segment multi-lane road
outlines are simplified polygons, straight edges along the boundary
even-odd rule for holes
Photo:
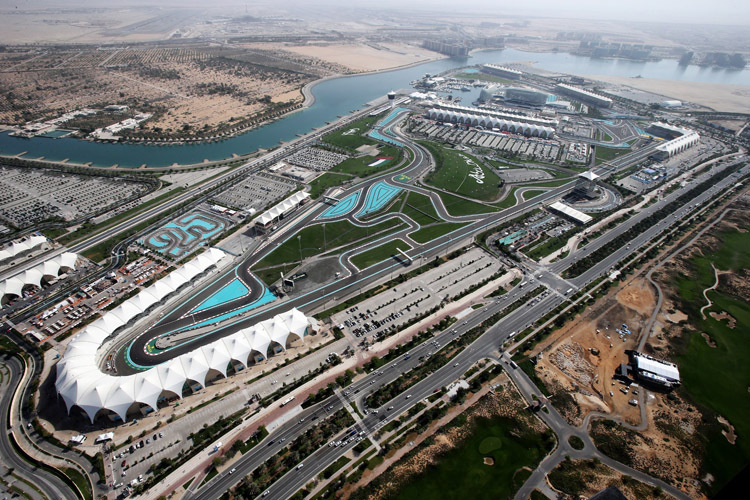
[[[8,427],[9,415],[12,406],[11,401],[21,381],[23,371],[20,361],[14,357],[0,360],[0,366],[7,367],[7,373],[2,379],[0,390],[1,395],[0,402],[0,431],[3,435],[0,439],[0,457],[4,466],[13,469],[14,473],[20,480],[10,480],[24,495],[34,499],[52,499],[75,498],[75,494],[60,478],[28,462],[19,456],[11,443],[14,435]]]
[[[538,280],[529,277],[526,292],[541,284],[548,289],[541,295],[515,310],[489,329],[447,364],[402,394],[381,406],[377,414],[369,413],[357,427],[370,435],[373,430],[399,416],[435,390],[457,380],[475,361],[491,356],[514,332],[521,331],[567,299],[563,294],[559,293],[560,279],[555,273],[544,271]],[[477,310],[459,324],[442,332],[411,351],[409,359],[400,358],[361,379],[347,388],[348,397],[353,399],[359,408],[364,408],[364,398],[370,393],[421,363],[418,358],[445,346],[453,338],[461,335],[516,300],[525,291],[517,288]],[[334,397],[299,414],[302,424],[296,418],[282,426],[257,447],[238,461],[233,474],[224,473],[196,492],[190,494],[187,498],[215,499],[279,450],[280,446],[267,446],[268,441],[284,438],[288,443],[317,422],[311,418],[315,414],[322,418],[326,413],[322,408],[333,406],[333,412],[343,407],[338,397]],[[287,498],[355,444],[346,447],[322,448],[303,461],[305,467],[290,471],[269,489],[268,498]],[[640,235],[632,244],[632,248],[622,248],[593,266],[574,280],[581,285],[609,272],[611,266],[632,253],[636,248],[678,222],[691,211],[685,208]],[[591,456],[597,456],[609,465],[651,484],[658,485],[677,498],[688,498],[685,494],[641,472],[635,471],[598,454],[592,446],[588,445],[585,451]],[[748,167],[744,167],[739,174],[730,175],[686,204],[695,206],[707,201],[717,193],[731,187],[738,177],[747,174]],[[633,217],[637,221],[647,217],[662,206],[712,175],[729,166],[725,165],[698,177],[695,182],[670,194],[663,200]],[[627,227],[608,232],[567,260],[568,266],[576,259],[589,254],[626,231]],[[551,425],[561,439],[560,433],[570,433],[569,426],[561,418],[556,425]],[[509,368],[510,372],[518,385],[534,386],[529,380],[522,382],[520,371]],[[585,429],[580,429],[574,434],[586,436]],[[438,349],[433,342],[441,344]]]
[[[157,326],[139,335],[126,352],[118,356],[118,370],[125,374],[129,369],[122,356],[130,356],[129,362],[142,366],[153,366],[180,354],[193,350],[222,336],[246,327],[293,307],[306,311],[313,310],[330,301],[332,297],[341,297],[365,287],[403,266],[395,261],[385,261],[360,271],[350,264],[349,258],[351,254],[381,245],[385,239],[392,240],[398,238],[410,240],[407,235],[419,225],[402,214],[390,214],[364,223],[352,217],[364,206],[367,191],[376,183],[386,180],[393,185],[429,196],[439,215],[445,220],[468,223],[464,227],[422,245],[415,244],[408,254],[413,259],[428,259],[445,252],[457,244],[468,240],[478,233],[530,210],[541,204],[561,197],[574,187],[573,181],[508,209],[484,215],[460,217],[451,216],[436,192],[415,185],[415,180],[434,165],[431,156],[420,146],[412,142],[402,134],[395,135],[412,152],[412,161],[402,169],[369,179],[347,189],[338,196],[342,199],[359,191],[361,195],[355,208],[339,218],[321,220],[317,218],[329,207],[325,202],[306,212],[303,216],[278,229],[272,240],[242,259],[231,272],[226,272],[202,291],[165,315]],[[407,228],[343,253],[339,259],[346,273],[343,277],[313,291],[272,304],[259,313],[246,314],[240,319],[229,320],[221,324],[212,336],[204,336],[172,348],[168,351],[155,353],[148,352],[146,346],[153,338],[183,329],[225,314],[253,300],[246,297],[227,302],[217,307],[186,315],[192,308],[239,275],[248,284],[257,285],[253,297],[258,296],[262,287],[248,270],[272,252],[278,245],[291,237],[304,227],[317,223],[348,220],[358,225],[373,225],[392,217],[398,217],[408,224]],[[599,172],[603,177],[614,171],[646,157],[651,151],[652,146],[620,157],[609,166],[600,168]],[[400,180],[409,177],[408,181]]]

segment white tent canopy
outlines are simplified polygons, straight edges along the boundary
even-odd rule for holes
[[[41,288],[41,280],[46,276],[51,278],[55,278],[61,274],[61,271],[68,269],[75,269],[75,265],[78,258],[76,253],[65,252],[32,268],[17,274],[1,282],[0,283],[0,299],[4,299],[6,295],[12,295],[21,296],[23,287],[27,285],[33,285]]]
[[[242,330],[165,362],[148,370],[130,376],[116,377],[99,371],[96,356],[98,348],[117,329],[145,311],[150,306],[175,291],[176,287],[163,284],[177,273],[179,283],[186,283],[225,257],[225,253],[216,249],[212,249],[192,261],[189,267],[184,266],[103,316],[72,339],[57,366],[56,388],[68,408],[79,406],[93,421],[99,409],[111,410],[125,420],[128,409],[135,403],[142,403],[156,410],[158,400],[164,391],[169,391],[181,398],[183,385],[189,380],[205,385],[209,369],[216,370],[225,375],[231,359],[246,364],[253,349],[267,357],[272,340],[285,347],[291,333],[303,338],[307,333],[310,321],[304,314],[294,308],[259,324]]]
[[[36,235],[28,238],[20,242],[14,242],[4,249],[0,250],[0,262],[2,262],[13,258],[19,255],[30,251],[42,246],[47,242],[47,237]]]

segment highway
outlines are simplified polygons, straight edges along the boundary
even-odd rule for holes
[[[35,487],[34,489],[23,481],[12,481],[20,490],[33,499],[53,499],[76,498],[75,493],[59,478],[27,462],[17,454],[10,441],[12,434],[8,428],[9,414],[12,399],[20,383],[23,371],[20,361],[13,356],[0,361],[8,370],[8,375],[4,376],[0,390],[2,394],[0,401],[0,420],[0,431],[3,435],[0,439],[0,456],[5,467],[13,469],[15,474]]]
[[[309,134],[284,144],[277,149],[252,160],[236,168],[220,174],[201,185],[189,189],[175,197],[148,209],[143,212],[83,240],[69,247],[61,247],[27,263],[26,267],[48,260],[64,252],[81,253],[156,216],[172,213],[173,208],[200,196],[195,204],[208,200],[213,195],[216,188],[220,188],[227,182],[235,178],[237,183],[247,176],[267,168],[280,159],[317,142],[322,136],[339,127],[357,119],[372,111],[371,106],[320,128]],[[29,308],[14,315],[11,319],[15,322],[20,322],[52,305],[71,292],[77,286],[65,286],[51,296]],[[111,261],[107,267],[98,271],[91,279],[102,275],[124,264],[124,250],[131,241],[121,242],[113,249]]]
[[[514,311],[489,329],[451,361],[407,391],[408,398],[403,394],[382,405],[377,415],[372,413],[363,418],[364,431],[369,433],[400,415],[439,388],[449,384],[459,378],[474,362],[492,355],[509,337],[512,332],[521,331],[568,298],[556,292],[558,278],[550,273],[543,273],[540,282],[548,287],[539,300],[532,300]],[[391,381],[420,363],[419,358],[427,352],[436,352],[435,341],[443,348],[452,336],[459,336],[502,309],[524,292],[517,288],[475,311],[462,322],[444,331],[410,351],[411,356],[408,360],[401,358],[366,376],[346,389],[349,397],[356,401],[359,408],[364,408],[363,400],[368,393]],[[278,447],[268,447],[266,442],[284,437],[288,442],[316,423],[311,417],[316,413],[322,417],[321,408],[332,405],[334,412],[343,406],[337,397],[333,397],[297,415],[305,421],[299,424],[296,418],[282,426],[257,447],[238,461],[235,474],[224,473],[187,498],[215,499],[261,463],[278,451]],[[271,487],[267,498],[286,498],[344,453],[346,449],[324,447],[303,461],[305,465],[301,470],[293,470]],[[658,485],[678,498],[688,498],[683,493],[639,471],[635,471],[599,454],[588,445],[581,456],[594,456],[618,470],[622,470],[645,482]],[[632,253],[630,248],[620,250],[593,266],[578,279],[585,282],[607,273],[612,264]],[[730,175],[685,205],[700,203],[737,182],[738,175],[746,175],[749,169],[746,165],[739,174]],[[664,223],[655,225],[635,241],[633,248],[679,221],[688,212],[683,208],[676,216],[667,218]],[[555,411],[552,416],[558,421],[553,425],[548,422],[560,441],[572,432],[590,442],[585,429],[573,432]],[[610,231],[597,239],[599,247],[618,235],[623,231]],[[697,181],[671,194],[675,197],[697,185]],[[521,370],[508,369],[514,380],[519,379]],[[592,252],[597,246],[592,245],[580,251],[582,256]],[[526,290],[532,290],[539,285],[530,278]],[[644,211],[634,218],[647,217],[653,211]],[[699,179],[715,174],[727,165],[704,175]],[[533,386],[527,379],[525,387]],[[541,393],[533,388],[535,394]]]

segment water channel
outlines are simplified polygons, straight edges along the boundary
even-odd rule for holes
[[[532,53],[509,49],[476,52],[469,58],[439,60],[388,72],[338,78],[321,82],[312,89],[316,102],[311,106],[268,125],[219,142],[194,144],[160,145],[99,143],[69,138],[36,137],[29,139],[13,137],[0,132],[0,155],[15,155],[25,152],[24,158],[42,158],[58,161],[66,159],[73,163],[88,163],[108,167],[116,164],[121,167],[162,166],[199,163],[205,160],[217,160],[276,146],[282,141],[288,141],[360,108],[366,103],[394,89],[407,88],[410,82],[428,73],[435,74],[447,70],[473,64],[530,61],[547,70],[572,74],[624,76],[719,83],[750,85],[750,70],[734,70],[707,68],[696,66],[680,67],[676,60],[638,62],[615,59],[598,59],[562,53]]]

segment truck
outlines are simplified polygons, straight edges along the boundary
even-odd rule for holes
[[[520,288],[523,288],[527,283],[528,282],[524,281],[522,283],[521,281]]]
[[[573,288],[568,288],[570,289],[566,290],[565,295],[568,295],[573,292]]]

